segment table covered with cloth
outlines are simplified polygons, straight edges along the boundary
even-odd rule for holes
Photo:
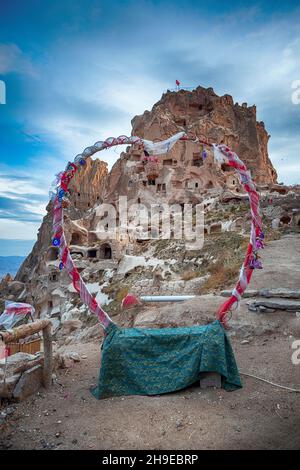
[[[220,374],[222,378],[222,387],[227,390],[234,390],[242,386],[234,355],[229,339],[220,322],[216,321],[210,324],[200,326],[154,329],[130,328],[124,329],[112,324],[108,327],[106,336],[102,345],[102,358],[98,385],[91,390],[94,396],[98,399],[111,396],[130,395],[153,395],[171,392],[185,388],[199,381],[201,372],[215,372]]]

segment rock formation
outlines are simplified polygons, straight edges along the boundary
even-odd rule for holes
[[[275,183],[277,179],[277,174],[268,156],[267,144],[270,137],[266,131],[263,122],[256,122],[256,106],[247,107],[246,103],[239,105],[233,102],[231,95],[217,96],[211,87],[207,89],[199,86],[192,92],[181,90],[177,92],[167,92],[158,103],[154,105],[151,112],[146,111],[142,116],[137,116],[132,120],[133,134],[151,140],[164,139],[180,130],[193,133],[204,140],[220,144],[224,143],[237,153],[251,171],[254,179],[257,183]],[[173,158],[179,161],[192,162],[194,153],[199,152],[199,148],[194,148],[188,144],[182,144],[182,149],[178,146],[173,151]]]
[[[143,163],[143,150],[137,146],[127,147],[108,173],[106,163],[100,160],[88,160],[86,166],[75,176],[70,188],[71,207],[64,212],[65,228],[72,255],[90,290],[104,304],[122,296],[127,287],[139,293],[156,289],[157,269],[163,292],[197,293],[207,278],[207,273],[202,273],[201,266],[208,262],[204,255],[191,261],[185,259],[184,246],[175,240],[150,240],[147,223],[140,227],[140,234],[117,230],[114,238],[105,239],[104,232],[114,219],[119,228],[125,211],[119,207],[119,196],[126,196],[128,205],[142,203],[149,210],[150,203],[158,205],[159,211],[163,213],[163,204],[188,203],[192,205],[202,202],[211,214],[205,222],[205,233],[209,234],[231,230],[244,233],[249,225],[243,211],[235,216],[224,214],[224,220],[220,220],[224,204],[244,203],[245,196],[237,178],[228,166],[215,163],[211,150],[190,142],[178,142],[169,153],[161,156],[156,164]],[[132,134],[151,140],[165,139],[182,130],[210,142],[227,144],[244,160],[264,194],[271,188],[282,192],[284,188],[276,184],[277,173],[269,160],[267,146],[269,137],[262,122],[256,122],[256,107],[234,104],[230,95],[217,96],[211,88],[198,87],[193,91],[166,92],[150,111],[132,119]],[[79,300],[65,271],[59,271],[58,248],[51,246],[52,224],[51,201],[39,231],[37,241],[31,253],[24,262],[16,277],[22,287],[16,300],[25,300],[34,304],[39,316],[52,318],[54,329],[62,322],[72,319],[81,319],[86,310]],[[181,278],[180,270],[182,266],[191,267],[201,274]],[[115,205],[115,214],[102,209],[102,203]],[[125,228],[129,227],[137,211],[129,216]],[[162,258],[161,251],[167,255],[171,253],[168,260]],[[134,274],[143,272],[142,279]],[[159,242],[166,243],[160,248]],[[156,229],[159,234],[159,222]],[[99,226],[102,231],[99,237]]]

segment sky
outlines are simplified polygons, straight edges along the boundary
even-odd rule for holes
[[[166,90],[174,87],[175,79],[179,79],[183,87],[213,87],[217,94],[231,94],[236,102],[257,105],[258,120],[263,120],[270,135],[269,154],[282,182],[289,184],[300,183],[300,104],[292,103],[293,83],[300,87],[300,1],[191,1],[149,1],[49,0],[0,0],[0,83],[6,87],[6,104],[0,104],[0,239],[11,240],[7,248],[7,254],[16,254],[14,240],[35,240],[48,200],[49,187],[56,173],[86,147],[108,137],[131,133],[131,118],[152,107]],[[111,167],[123,148],[119,148],[100,155]]]

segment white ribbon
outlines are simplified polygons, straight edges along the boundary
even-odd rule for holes
[[[158,155],[168,153],[178,140],[185,135],[185,132],[180,132],[161,142],[155,142],[148,140],[143,139],[144,146],[147,152],[152,155]]]

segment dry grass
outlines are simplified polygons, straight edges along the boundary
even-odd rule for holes
[[[115,297],[115,301],[119,303],[121,303],[124,297],[128,294],[129,290],[129,287],[127,286],[119,289]]]
[[[217,263],[207,266],[207,271],[210,275],[201,289],[201,293],[228,288],[238,280],[239,273],[244,259],[248,243],[248,238],[242,238],[233,233],[227,233],[225,239],[223,234],[217,238],[215,242],[214,251],[215,258],[217,258]],[[278,230],[274,230],[268,227],[265,227],[265,239],[266,243],[271,241],[280,239],[282,235],[282,231]]]
[[[210,276],[205,282],[201,289],[201,292],[223,289],[229,285],[237,279],[240,269],[242,262],[239,256],[236,260],[231,259],[230,262],[225,258],[220,259],[214,264],[207,269],[210,274]]]
[[[201,293],[223,289],[230,286],[237,280],[241,266],[243,262],[248,243],[248,239],[244,238],[237,234],[228,232],[220,235],[215,239],[213,246],[210,247],[215,259],[217,259],[216,262],[207,266],[207,272],[211,275],[205,282],[201,289]]]
[[[265,235],[266,243],[270,242],[271,241],[280,239],[282,237],[282,233],[280,230],[276,230],[271,228],[267,228],[269,229],[265,230]]]
[[[197,271],[193,270],[187,270],[182,273],[181,278],[182,280],[187,281],[195,278],[199,276],[199,273]]]

